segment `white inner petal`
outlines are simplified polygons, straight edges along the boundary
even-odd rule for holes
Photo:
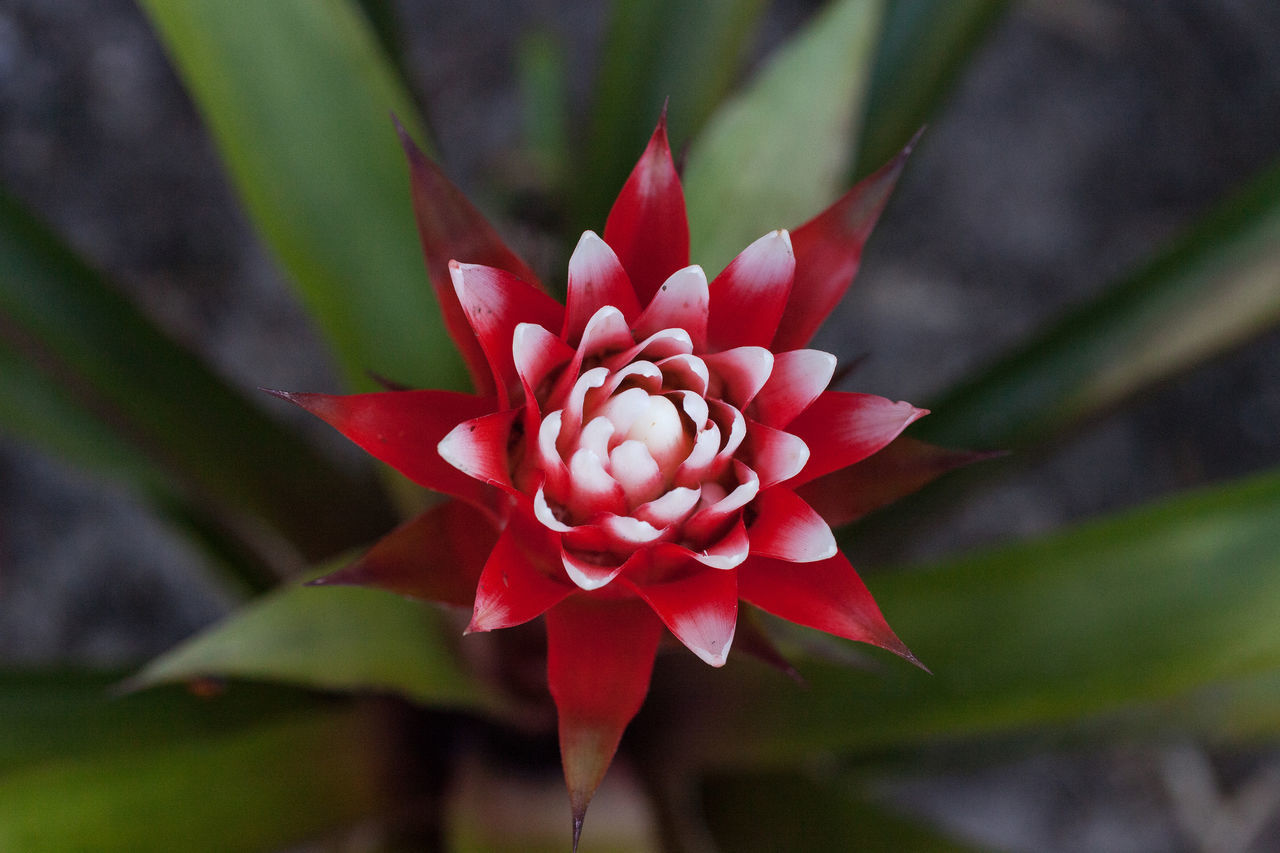
[[[630,426],[626,434],[627,438],[643,442],[653,458],[664,471],[672,471],[689,453],[691,442],[685,431],[681,417],[674,404],[664,396],[653,395],[648,397],[646,409]]]

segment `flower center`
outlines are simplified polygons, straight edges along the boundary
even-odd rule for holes
[[[688,455],[692,445],[690,437],[686,434],[682,420],[674,404],[663,395],[649,395],[647,405],[626,432],[626,438],[642,442],[662,471],[671,471]]]

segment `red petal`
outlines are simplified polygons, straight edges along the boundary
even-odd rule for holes
[[[814,452],[805,441],[791,431],[778,430],[750,420],[747,426],[745,452],[750,466],[759,477],[761,490],[792,479],[805,470]]]
[[[640,307],[630,281],[612,248],[591,231],[585,231],[580,239],[569,261],[565,325],[562,336],[570,345],[576,346],[589,320],[601,307],[612,306],[618,309],[629,323],[633,323],[640,312]]]
[[[838,552],[834,557],[820,562],[799,564],[760,557],[751,557],[738,570],[739,593],[741,598],[781,618],[852,640],[869,643],[886,649],[920,666],[919,662],[889,627],[870,593],[845,556]]]
[[[514,491],[510,475],[508,445],[511,427],[521,410],[514,409],[488,415],[459,424],[440,440],[437,446],[439,456],[463,474],[481,482],[500,487],[508,491]]]
[[[767,381],[755,399],[752,412],[759,421],[769,426],[783,429],[821,395],[831,381],[837,361],[833,355],[815,350],[803,349],[775,354],[773,369]]]
[[[863,248],[896,183],[914,143],[914,139],[896,158],[858,184],[826,210],[791,234],[796,261],[795,278],[790,297],[772,342],[775,351],[804,347],[844,294],[858,269]]]
[[[479,506],[487,506],[492,496],[489,489],[461,472],[442,458],[436,448],[441,439],[458,424],[493,411],[494,399],[438,390],[416,390],[345,395],[334,395],[270,391],[275,395],[294,403],[319,417],[376,458],[390,465],[415,482],[428,488],[461,498]]]
[[[531,283],[537,283],[537,277],[518,256],[508,249],[488,221],[445,176],[436,164],[423,155],[397,120],[396,125],[409,164],[412,200],[429,277],[440,303],[447,330],[463,355],[478,393],[486,395],[494,393],[496,389],[479,343],[463,312],[450,279],[448,264],[451,259],[501,268]]]
[[[838,552],[836,541],[828,524],[818,513],[793,492],[782,487],[762,491],[751,506],[758,516],[748,531],[752,555],[771,557],[796,563],[810,563],[831,558]]]
[[[705,351],[709,295],[708,284],[703,269],[696,265],[683,268],[672,274],[661,286],[635,324],[635,334],[637,338],[643,339],[665,329],[677,328],[686,330],[692,342],[693,352]]]
[[[738,606],[736,571],[697,570],[680,580],[646,586],[633,586],[676,637],[702,660],[714,667],[723,666],[734,637]]]
[[[899,436],[883,449],[861,462],[825,475],[803,485],[797,492],[833,527],[848,523],[917,490],[948,471],[1001,455],[1001,452],[983,452],[945,449],[905,436]]]
[[[442,603],[468,607],[473,605],[481,572],[498,537],[495,527],[487,515],[460,501],[448,501],[435,506],[392,531],[356,562],[342,569],[312,581],[309,585],[335,585],[376,587],[406,596]]]
[[[488,631],[522,624],[541,615],[573,592],[574,587],[554,580],[560,573],[557,538],[517,515],[513,514],[511,522],[503,532],[484,566],[474,597],[474,611],[467,632]]]
[[[640,707],[648,690],[657,645],[662,632],[661,622],[644,603],[636,599],[599,601],[577,595],[547,612],[548,684],[558,710],[560,746],[573,817],[575,848],[589,801],[612,760],[623,732]]]
[[[506,408],[513,398],[518,399],[520,386],[513,359],[513,337],[515,328],[521,323],[528,322],[550,329],[558,329],[563,319],[563,309],[560,304],[531,284],[503,270],[493,267],[450,261],[449,268],[458,299],[491,367],[497,385],[500,408]]]
[[[640,304],[648,304],[668,276],[689,264],[689,234],[683,193],[667,141],[665,112],[640,159],[623,187],[608,216],[603,238],[615,251],[629,276]]]
[[[795,259],[787,231],[774,231],[753,242],[709,285],[710,303],[708,333],[710,346],[716,350],[745,345],[769,347],[787,303],[795,270]]]
[[[788,425],[788,431],[804,440],[811,453],[808,464],[792,484],[793,488],[828,473],[861,461],[886,446],[911,423],[928,412],[904,402],[895,402],[875,395],[829,391],[820,395],[818,399]]]

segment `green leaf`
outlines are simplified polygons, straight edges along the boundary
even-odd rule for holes
[[[668,126],[673,148],[677,153],[688,139],[693,138],[732,85],[764,9],[763,0],[708,0],[698,3],[684,3],[679,0],[619,0],[613,3],[607,35],[601,50],[602,64],[596,83],[591,120],[581,158],[577,217],[582,227],[601,231],[610,205],[651,135],[664,103],[668,103]]]
[[[653,690],[658,703],[700,708],[699,719],[714,721],[715,735],[691,729],[687,741],[673,736],[673,748],[696,752],[704,739],[720,760],[777,758],[828,748],[878,748],[1075,722],[1119,709],[1166,700],[1215,684],[1256,677],[1280,671],[1280,631],[1275,630],[1280,595],[1280,472],[1184,496],[1033,542],[975,554],[919,570],[872,577],[869,584],[891,624],[935,674],[922,673],[892,659],[863,670],[812,660],[797,663],[811,689],[798,690],[771,673],[740,667],[738,690],[680,675]]]
[[[1280,323],[1280,167],[1279,163],[1252,181],[1244,191],[1222,204],[1168,250],[1092,302],[1075,311],[932,405],[934,414],[920,423],[918,435],[949,446],[1018,447],[1041,441],[1229,347],[1243,343]]]
[[[298,435],[275,421],[211,371],[197,356],[171,339],[14,201],[0,194],[0,406],[0,426],[60,456],[138,488],[164,508],[205,522],[205,527],[238,530],[265,522],[309,557],[320,558],[370,538],[388,526],[389,511],[371,474],[351,475],[309,448]]]
[[[1008,0],[898,0],[887,5],[882,33],[873,68],[855,174],[860,177],[870,173],[894,156],[929,119],[957,82],[959,72],[1007,11]]]
[[[246,4],[207,0],[143,0],[143,5],[204,116],[251,217],[292,278],[336,350],[351,388],[372,389],[367,370],[404,384],[425,387],[465,387],[461,361],[448,338],[424,270],[410,202],[407,172],[389,114],[394,111],[411,130],[422,127],[413,103],[382,53],[364,16],[347,0],[283,0]]]
[[[718,109],[691,149],[683,179],[691,229],[691,258],[714,275],[752,241],[773,229],[798,226],[821,211],[843,188],[854,145],[883,4],[876,0],[841,0],[826,9],[778,52],[745,90]]]
[[[350,587],[310,587],[290,584],[242,608],[224,621],[156,659],[130,681],[133,687],[211,676],[269,680],[323,689],[395,693],[426,705],[478,709],[486,707],[487,699],[461,670],[443,643],[444,628],[440,610],[378,590]]]
[[[0,670],[0,767],[6,772],[24,766],[71,758],[123,753],[185,740],[218,736],[250,725],[290,716],[317,706],[316,696],[300,690],[273,685],[235,684],[212,687],[208,694],[197,695],[183,687],[168,686],[129,695],[119,695],[120,673],[99,671]]]
[[[896,816],[865,801],[848,783],[838,778],[816,778],[791,771],[766,774],[714,775],[703,782],[700,797],[707,824],[720,849],[728,851],[763,850],[786,850],[795,853],[826,853],[837,850],[880,851],[908,851],[952,853],[976,849],[946,839],[915,819]]]
[[[365,720],[347,711],[298,715],[214,735],[155,745],[139,744],[127,752],[63,758],[0,772],[0,849],[35,853],[77,850],[142,852],[147,851],[260,851],[295,844],[339,828],[372,812],[377,805],[379,781],[371,755],[376,733]]]

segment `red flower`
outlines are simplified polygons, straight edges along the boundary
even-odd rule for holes
[[[689,265],[689,239],[682,191],[661,122],[608,216],[603,237],[585,232],[569,262],[567,306],[544,294],[529,268],[503,244],[492,227],[403,134],[426,261],[450,330],[469,366],[477,396],[430,389],[351,395],[284,394],[417,483],[452,497],[391,534],[356,564],[323,582],[359,583],[473,608],[469,631],[490,631],[546,616],[549,687],[558,709],[561,747],[577,833],[586,805],[645,695],[663,627],[708,664],[722,666],[733,641],[740,599],[794,622],[884,648],[914,661],[835,542],[830,528],[916,487],[961,460],[917,442],[900,441],[863,475],[854,465],[887,447],[924,410],[871,395],[826,390],[837,363],[833,356],[803,347],[843,294],[858,267],[862,247],[905,162],[905,152],[796,232],[774,231],[754,242],[709,283],[701,267]]]

